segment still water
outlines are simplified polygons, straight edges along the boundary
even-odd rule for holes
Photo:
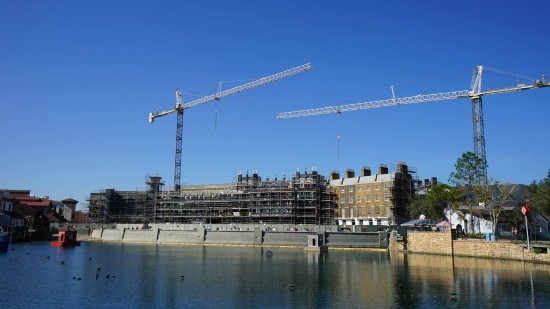
[[[342,251],[334,250],[324,253],[305,253],[302,249],[182,246],[87,243],[75,248],[54,248],[47,243],[11,244],[9,252],[0,254],[0,308],[550,308],[550,266],[517,262],[424,255],[365,251]],[[269,249],[273,256],[266,254]]]

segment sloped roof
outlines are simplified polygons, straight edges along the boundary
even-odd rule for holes
[[[12,199],[17,201],[21,204],[33,207],[48,207],[52,205],[52,201],[47,199],[42,199],[37,197],[31,196],[12,196]]]
[[[46,214],[44,215],[48,220],[50,222],[63,222],[65,221],[58,218],[52,214]]]

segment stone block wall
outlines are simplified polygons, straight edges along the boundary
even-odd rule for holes
[[[420,253],[450,255],[472,257],[490,258],[516,260],[550,264],[550,253],[538,253],[528,252],[524,246],[516,244],[506,240],[498,241],[491,241],[475,239],[455,240],[451,242],[451,232],[408,232],[407,251],[411,253]]]
[[[420,232],[409,231],[407,235],[407,251],[413,253],[423,253],[438,254],[451,255],[451,232],[428,232],[424,231]]]

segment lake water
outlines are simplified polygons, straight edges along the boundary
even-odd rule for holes
[[[365,251],[348,251],[334,250],[324,253],[305,253],[302,249],[225,247],[205,246],[138,245],[115,243],[85,243],[75,248],[59,248],[43,243],[11,244],[8,252],[0,254],[0,308],[550,308],[550,266],[508,261],[424,255]],[[271,258],[266,254],[269,249],[272,253]]]

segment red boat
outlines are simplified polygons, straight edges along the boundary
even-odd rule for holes
[[[69,226],[68,226],[60,230],[59,231],[58,236],[58,240],[56,241],[52,241],[50,246],[65,247],[80,246],[80,241],[77,241],[77,231]]]

